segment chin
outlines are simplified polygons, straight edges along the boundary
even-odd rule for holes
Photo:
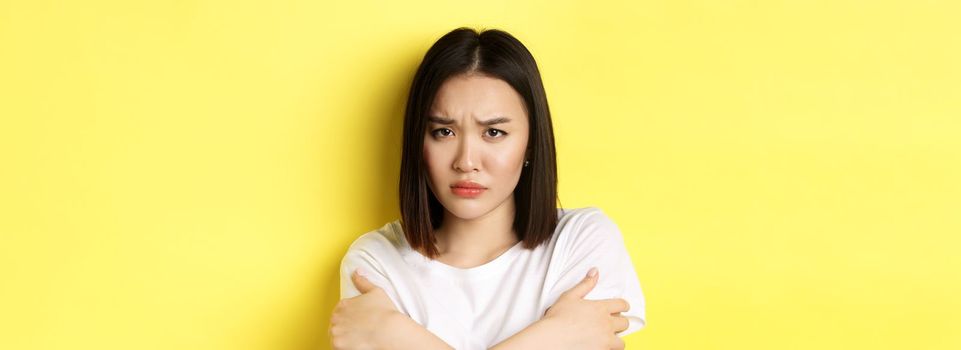
[[[447,203],[443,203],[445,207],[452,215],[465,220],[471,220],[482,216],[494,209],[494,206],[489,203],[473,199],[450,198]]]

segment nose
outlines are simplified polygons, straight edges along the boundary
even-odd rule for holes
[[[473,158],[476,152],[473,148],[473,146],[469,140],[469,137],[464,137],[459,139],[458,149],[453,165],[454,170],[461,172],[469,172],[477,170],[476,166],[477,162]]]

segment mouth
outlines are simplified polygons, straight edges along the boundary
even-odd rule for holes
[[[456,195],[461,197],[470,198],[476,197],[483,193],[487,188],[479,184],[469,181],[460,181],[451,186],[451,191]]]

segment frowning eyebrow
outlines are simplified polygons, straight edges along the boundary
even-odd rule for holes
[[[478,124],[486,126],[507,123],[511,121],[511,119],[506,117],[499,117],[483,121],[478,121]],[[429,116],[429,120],[434,123],[445,125],[451,125],[455,123],[454,119],[436,116]]]

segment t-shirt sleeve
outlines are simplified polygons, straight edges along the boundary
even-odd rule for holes
[[[617,336],[625,336],[646,326],[645,301],[637,275],[625,244],[619,227],[599,209],[592,207],[567,225],[572,225],[564,244],[558,246],[565,259],[560,275],[551,290],[551,295],[558,296],[584,279],[591,267],[597,267],[599,275],[598,283],[584,298],[590,300],[597,300],[615,298],[625,299],[629,305],[629,310],[621,314],[628,318],[629,326],[626,330],[619,332]]]
[[[340,268],[340,299],[355,297],[361,294],[355,286],[351,278],[351,274],[360,266],[367,272],[367,279],[376,286],[382,288],[398,308],[398,298],[385,269],[376,259],[374,254],[368,249],[358,248],[354,244],[344,256],[341,261]]]

